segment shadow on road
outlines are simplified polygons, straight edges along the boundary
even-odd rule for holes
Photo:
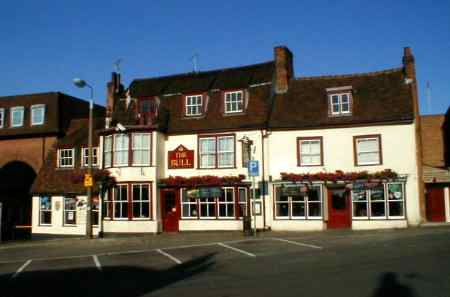
[[[372,297],[417,297],[412,288],[406,285],[400,283],[396,274],[392,272],[386,272],[381,275],[378,287],[376,289]]]
[[[46,270],[27,272],[22,272],[16,279],[9,279],[10,276],[0,276],[0,295],[7,297],[28,297],[79,296],[92,297],[97,296],[120,297],[122,296],[133,297],[141,296],[206,271],[214,264],[213,258],[214,254],[210,254],[193,259],[180,265],[174,266],[165,270],[158,270],[149,268],[129,266],[115,266],[103,267],[103,271],[98,271],[95,267],[61,270]]]

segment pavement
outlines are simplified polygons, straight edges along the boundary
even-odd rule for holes
[[[177,296],[349,296],[445,296],[450,297],[450,226],[429,228],[414,228],[397,230],[300,232],[264,232],[252,237],[245,237],[239,232],[202,232],[96,239],[66,239],[30,242],[5,243],[0,245],[0,296]]]

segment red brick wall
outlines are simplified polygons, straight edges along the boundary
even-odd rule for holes
[[[16,139],[12,139],[0,140],[0,168],[12,161],[21,161],[26,163],[32,167],[37,174],[43,163],[44,162],[48,152],[52,147],[56,140],[56,136],[50,137],[40,137]]]

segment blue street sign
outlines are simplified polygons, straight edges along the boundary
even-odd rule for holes
[[[256,160],[250,160],[252,161],[248,161],[248,175],[251,176],[259,176],[259,162]]]

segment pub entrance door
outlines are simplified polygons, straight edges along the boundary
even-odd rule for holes
[[[350,194],[344,189],[328,189],[328,222],[327,227],[330,229],[351,228],[351,211]]]
[[[181,211],[180,208],[179,191],[172,189],[161,189],[161,206],[162,222],[163,232],[179,232],[179,223]]]

